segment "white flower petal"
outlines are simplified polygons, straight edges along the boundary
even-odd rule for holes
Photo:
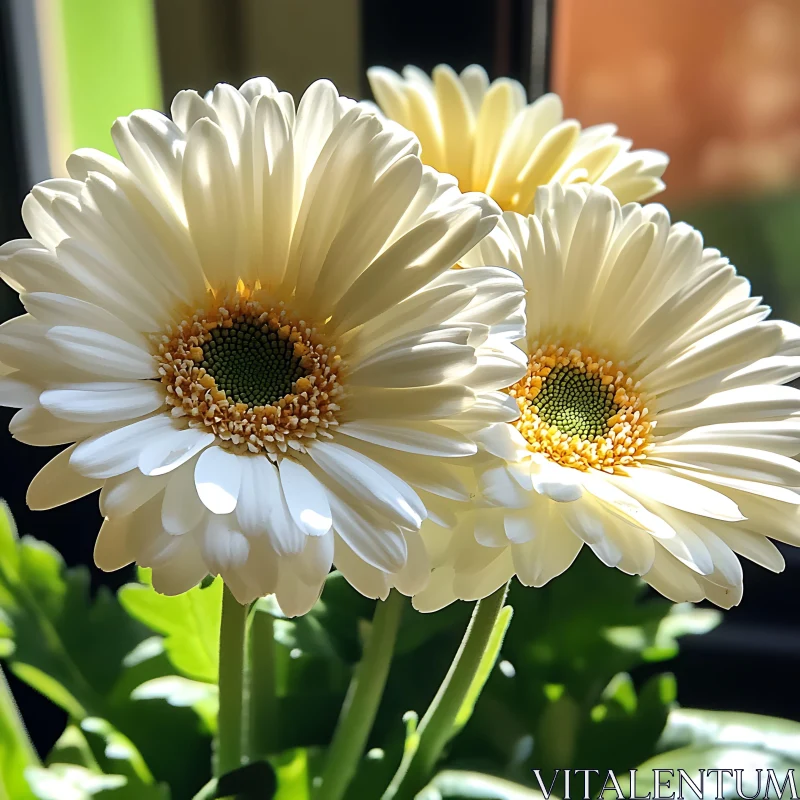
[[[69,385],[44,391],[40,397],[41,405],[55,416],[70,421],[79,422],[109,423],[139,418],[156,410],[164,405],[164,391],[160,384],[149,381],[122,381],[113,383],[90,383]]]
[[[203,504],[214,514],[225,515],[234,511],[241,486],[242,470],[240,457],[220,447],[215,446],[204,449],[197,460],[194,470],[194,480],[198,495]]]
[[[249,537],[265,536],[278,554],[287,555],[301,552],[306,544],[306,534],[298,527],[290,513],[283,491],[276,466],[263,456],[243,457],[241,466],[242,472],[241,486],[236,508],[237,518],[242,532]]]
[[[410,487],[378,463],[349,448],[331,442],[317,442],[309,450],[309,455],[327,476],[353,495],[397,524],[417,531],[426,515],[425,507]]]
[[[250,546],[246,537],[234,527],[235,522],[232,515],[210,514],[206,518],[202,534],[202,550],[204,558],[212,573],[218,573],[224,570],[242,566],[247,560],[250,550]],[[178,543],[186,537],[177,537]]]
[[[85,477],[71,468],[70,461],[75,445],[64,450],[45,465],[36,475],[29,486],[26,497],[28,506],[34,510],[48,510],[80,498],[102,487],[102,481],[95,478]]]
[[[54,326],[47,331],[46,338],[60,356],[73,366],[91,373],[124,380],[154,378],[158,376],[156,362],[150,353],[116,336],[88,329],[68,326]]]
[[[48,292],[34,292],[21,295],[21,299],[27,311],[40,322],[52,326],[67,325],[101,331],[115,337],[121,338],[133,346],[143,350],[148,350],[149,342],[143,335],[133,330],[108,311],[95,304],[75,298]]]
[[[18,410],[9,424],[9,430],[14,437],[24,443],[36,446],[51,446],[76,442],[106,430],[110,425],[101,425],[91,422],[71,422],[60,419],[54,416],[48,411],[40,406],[32,406]]]
[[[398,591],[407,596],[412,596],[424,590],[428,583],[431,571],[430,562],[424,542],[420,534],[404,530],[403,534],[406,541],[407,549],[406,563],[392,578],[395,587]]]
[[[382,524],[375,514],[366,509],[356,509],[332,493],[331,506],[335,520],[335,530],[338,535],[363,561],[384,572],[397,572],[405,565],[407,554],[407,544],[402,531],[392,524]]]
[[[531,467],[531,479],[533,490],[558,502],[572,502],[581,498],[583,494],[583,487],[580,475],[574,474],[574,470],[545,462],[533,463]]]
[[[74,450],[70,460],[71,465],[79,472],[87,477],[106,478],[121,474],[129,471],[137,466],[141,453],[151,444],[158,443],[175,431],[170,419],[162,415],[158,415],[96,435],[80,443]]]
[[[323,536],[331,529],[332,521],[331,511],[327,495],[323,486],[306,467],[290,458],[283,458],[280,462],[278,471],[284,496],[291,515],[297,526],[308,536]]]
[[[721,493],[669,472],[647,467],[632,472],[629,486],[636,494],[645,496],[665,505],[691,513],[722,520],[733,521],[744,519],[735,502]]]
[[[19,409],[38,404],[41,387],[27,380],[21,379],[16,373],[0,376],[0,405]]]
[[[132,516],[122,516],[117,519],[105,519],[101,527],[94,548],[94,560],[97,567],[106,572],[110,572],[121,568],[133,562],[136,558],[137,552],[130,541]]]
[[[387,599],[391,586],[391,578],[387,573],[363,560],[340,536],[335,538],[334,562],[335,566],[358,591],[368,597],[383,600]]]
[[[99,503],[101,514],[106,517],[116,517],[130,515],[164,489],[167,483],[166,477],[149,477],[134,469],[126,473],[105,480],[100,494]]]
[[[461,433],[436,423],[420,421],[409,422],[387,421],[370,421],[348,422],[338,427],[338,433],[377,445],[419,455],[454,458],[472,455],[477,452],[477,446]]]
[[[173,471],[158,477],[146,477],[147,480],[160,480],[164,483],[165,488],[161,510],[161,522],[165,531],[172,535],[179,535],[184,534],[196,528],[207,514],[206,508],[200,499],[196,490],[193,465],[189,463]]]
[[[162,475],[175,469],[215,442],[214,435],[195,428],[189,428],[177,429],[171,426],[166,430],[162,431],[160,436],[149,441],[147,445],[141,448],[137,462],[139,468],[145,475]]]

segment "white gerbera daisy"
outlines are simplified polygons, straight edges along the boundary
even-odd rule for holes
[[[661,179],[669,159],[660,151],[644,150],[629,152],[632,141],[617,136],[614,124],[599,125],[583,129],[576,120],[563,120],[563,106],[557,94],[547,94],[527,105],[525,89],[519,82],[503,77],[490,84],[485,70],[477,65],[468,66],[460,75],[447,65],[438,65],[430,77],[416,67],[407,66],[400,75],[384,67],[374,67],[368,70],[369,83],[382,110],[391,118],[415,133],[422,144],[422,161],[438,170],[455,175],[463,191],[485,191],[504,209],[526,214],[533,211],[536,188],[551,183],[569,184],[587,182],[605,186],[623,203],[643,200],[665,189]]]
[[[675,602],[707,599],[728,608],[742,597],[741,555],[777,572],[784,566],[782,555],[767,537],[800,545],[800,465],[792,457],[800,452],[800,391],[783,384],[800,375],[800,328],[766,318],[770,310],[750,295],[750,286],[717,250],[705,249],[699,233],[683,223],[672,225],[662,206],[623,206],[604,188],[555,186],[539,190],[535,216],[506,213],[494,232],[461,261],[463,265],[503,264],[521,275],[528,290],[526,338],[518,343],[528,358],[528,374],[508,391],[522,412],[519,419],[493,425],[480,438],[486,454],[478,479],[482,496],[479,509],[462,517],[453,532],[423,528],[436,568],[429,588],[415,599],[418,606],[429,611],[457,598],[474,599],[495,590],[514,574],[526,585],[541,586],[568,568],[585,543],[605,564],[639,576]]]
[[[112,131],[122,162],[96,151],[78,151],[67,161],[71,179],[46,181],[33,189],[22,209],[32,239],[12,242],[0,249],[0,273],[20,293],[28,313],[0,326],[0,358],[16,370],[0,382],[2,403],[21,408],[9,426],[17,439],[40,446],[75,442],[47,465],[30,484],[29,503],[34,508],[54,507],[99,489],[103,523],[94,553],[99,567],[112,570],[133,561],[153,568],[153,583],[163,593],[180,593],[211,573],[220,573],[241,602],[275,591],[286,614],[302,613],[314,602],[332,562],[366,595],[385,597],[391,585],[408,594],[423,586],[430,569],[418,529],[440,495],[452,496],[446,461],[476,452],[468,432],[479,429],[506,397],[495,392],[524,374],[524,359],[509,341],[523,331],[521,281],[507,270],[452,271],[448,269],[495,225],[500,211],[487,197],[461,194],[453,179],[421,165],[416,141],[404,130],[338,94],[329,82],[314,83],[298,106],[267,79],[253,79],[237,90],[222,84],[206,97],[182,91],[172,103],[172,119],[146,110],[118,120]]]

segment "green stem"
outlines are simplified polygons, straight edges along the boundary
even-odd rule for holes
[[[362,756],[384,691],[405,599],[393,589],[385,602],[378,602],[361,660],[356,668],[347,693],[327,757],[320,786],[320,797],[324,800],[340,800],[344,795]]]
[[[218,738],[215,775],[219,777],[239,767],[242,762],[243,728],[243,705],[245,636],[248,608],[239,604],[226,585],[223,594],[220,637]]]
[[[456,719],[479,669],[483,655],[503,606],[507,589],[507,584],[476,604],[473,614],[458,651],[443,682],[416,731],[416,746],[407,746],[400,766],[381,800],[412,800],[425,786],[445,746],[453,734]]]
[[[248,720],[249,736],[249,756],[251,761],[257,760],[271,753],[274,749],[275,733],[279,728],[278,709],[275,682],[275,672],[274,621],[271,615],[263,611],[255,610],[251,617],[249,636],[249,716]]]

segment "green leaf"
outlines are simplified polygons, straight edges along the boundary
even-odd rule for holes
[[[131,701],[131,693],[140,683],[175,672],[165,653],[161,638],[125,612],[113,594],[101,587],[92,602],[87,569],[66,569],[58,552],[48,545],[28,537],[18,540],[12,526],[3,519],[0,532],[0,636],[13,636],[13,650],[7,658],[12,673],[52,700],[78,722],[92,716],[104,719],[134,743],[153,773],[185,795],[191,794],[208,776],[210,738],[192,710],[169,707],[164,701],[146,706]]]
[[[26,731],[15,702],[1,669],[0,672],[0,800],[29,800],[34,797],[25,778],[25,768],[38,765],[38,759]]]
[[[471,717],[476,703],[497,661],[504,638],[513,614],[512,606],[505,606],[498,615],[475,675],[454,721],[452,736],[455,736],[465,725]]]
[[[769,796],[787,798],[792,796],[790,783],[782,793],[780,788],[789,771],[797,768],[798,762],[796,758],[787,758],[783,754],[764,748],[741,745],[701,745],[682,748],[659,754],[638,767],[636,785],[638,796],[656,791],[654,770],[673,770],[673,776],[662,773],[663,787],[660,792],[662,797],[667,797],[674,791],[676,795],[679,782],[678,770],[682,769],[698,787],[703,783],[711,788],[706,789],[705,796],[717,796],[717,780],[721,780],[722,796],[725,800],[741,797],[763,797],[769,780],[767,770],[774,770],[778,785],[772,783]],[[741,770],[741,795],[737,791],[733,770]],[[730,770],[732,775],[707,775],[710,769]],[[685,796],[694,797],[692,788],[685,784]]]
[[[747,796],[764,795],[768,778],[766,771],[762,775],[760,789],[757,770],[774,770],[779,784],[785,779],[787,770],[796,769],[800,761],[800,723],[778,718],[743,713],[710,711],[690,709],[675,709],[670,713],[667,726],[659,742],[660,747],[668,750],[650,759],[640,766],[637,776],[637,794],[653,791],[653,769],[684,769],[691,779],[699,786],[701,769],[742,769],[742,793]],[[737,798],[735,780],[732,776],[722,776],[724,798]],[[716,776],[705,776],[705,780],[716,797]],[[770,791],[771,798],[778,796],[780,787],[773,784]],[[677,774],[671,780],[673,786],[678,782]],[[685,792],[686,796],[693,796],[689,787]],[[782,796],[788,797],[789,785]],[[664,789],[662,793],[667,796],[671,790]]]
[[[132,699],[139,700],[164,699],[173,707],[185,707],[192,708],[199,716],[210,734],[216,734],[218,706],[218,686],[199,681],[194,681],[178,676],[164,676],[144,683],[137,687],[132,694]]]
[[[154,783],[153,776],[135,745],[125,736],[115,729],[105,720],[95,717],[83,719],[80,726],[90,745],[96,740],[95,750],[99,752],[98,761],[104,773],[111,774],[123,774],[132,784],[150,785]]]
[[[629,714],[635,713],[638,704],[638,700],[633,682],[629,674],[625,673],[620,673],[611,680],[602,693],[602,698],[606,704],[614,704],[623,712]]]
[[[52,750],[48,759],[48,777],[38,777],[48,787],[52,781],[60,789],[60,783],[78,782],[79,790],[90,793],[97,787],[102,797],[117,800],[168,800],[169,793],[165,785],[157,785],[141,755],[132,742],[113,728],[107,721],[96,718],[86,718],[79,726],[74,724],[69,725]],[[114,778],[113,786],[89,780],[81,769],[97,776]],[[64,777],[64,766],[80,767],[79,771],[68,771]]]
[[[743,746],[749,749],[760,749],[800,764],[800,723],[780,718],[736,712],[724,712],[690,709],[675,709],[670,713],[665,730],[659,742],[659,750],[671,750],[687,746],[701,747],[708,746]]]
[[[164,635],[166,651],[170,660],[178,671],[187,677],[211,683],[216,683],[218,671],[219,629],[221,612],[222,580],[217,579],[204,589],[196,587],[180,595],[172,597],[159,594],[150,585],[128,584],[119,591],[119,601],[129,614],[154,630]]]
[[[486,800],[543,800],[542,792],[493,776],[474,772],[454,770],[446,770],[438,774],[427,788],[417,796],[417,800],[433,800],[479,798]],[[556,800],[553,794],[550,800]]]
[[[123,775],[107,775],[73,764],[54,764],[46,768],[32,766],[26,770],[26,777],[35,798],[44,800],[171,800],[167,786],[145,786],[132,783]]]
[[[127,782],[125,776],[97,774],[83,767],[67,764],[57,764],[47,768],[31,767],[25,773],[35,797],[39,800],[87,800],[98,797],[111,797],[111,791],[125,786]]]
[[[278,788],[273,800],[310,800],[310,784],[308,758],[308,752],[304,749],[297,749],[288,751],[272,759],[271,762],[276,772]]]
[[[48,756],[47,761],[48,766],[56,764],[70,764],[84,767],[96,773],[102,773],[100,766],[86,738],[85,734],[77,724],[69,724],[57,741]]]
[[[125,614],[108,591],[101,588],[94,603],[90,603],[88,570],[82,568],[65,571],[63,561],[55,549],[28,536],[16,542],[13,529],[7,524],[0,528],[0,607],[14,638],[14,652],[9,656],[12,672],[79,719],[88,715],[107,716],[107,699],[120,675],[124,658],[149,632]]]

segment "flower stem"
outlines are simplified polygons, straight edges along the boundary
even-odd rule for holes
[[[248,720],[249,742],[248,748],[250,760],[257,760],[271,753],[274,747],[275,735],[280,725],[275,684],[274,641],[274,619],[269,613],[256,609],[251,617],[249,636],[249,716]]]
[[[445,746],[453,734],[457,716],[469,692],[481,664],[482,658],[491,637],[505,600],[507,584],[476,604],[473,614],[460,646],[444,680],[415,732],[415,746],[407,746],[400,766],[381,800],[412,800],[425,786]]]
[[[340,800],[344,795],[361,758],[381,700],[389,669],[405,599],[393,589],[385,602],[378,602],[361,660],[354,672],[327,757],[320,787],[320,797],[326,800]]]
[[[238,768],[242,761],[243,729],[243,707],[245,636],[248,608],[239,604],[225,585],[223,596],[220,636],[218,737],[215,775],[219,777]]]

